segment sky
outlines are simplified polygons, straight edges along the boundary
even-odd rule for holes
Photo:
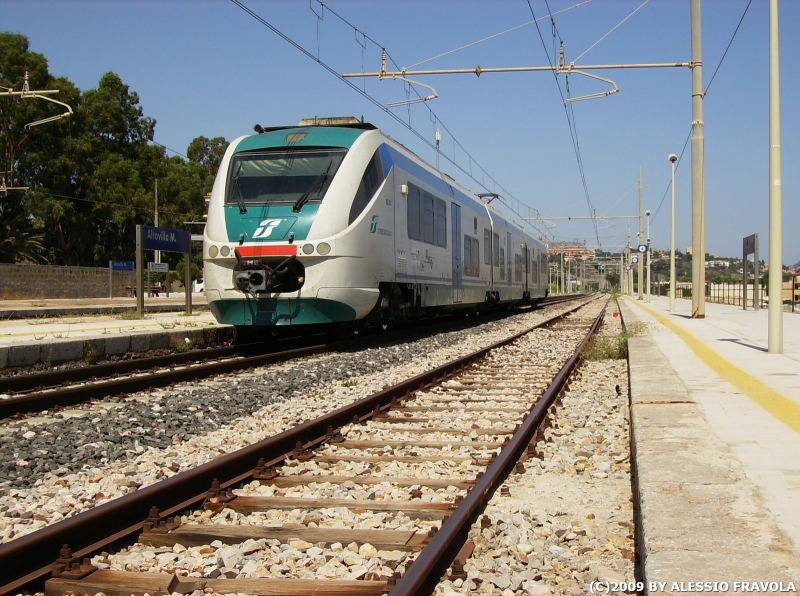
[[[563,40],[566,61],[579,65],[688,62],[691,57],[689,0],[649,0],[636,12],[644,0],[516,0],[474,1],[326,0],[324,8],[317,0],[239,0],[301,50],[230,0],[1,0],[0,30],[26,34],[31,50],[46,55],[51,74],[66,77],[83,90],[95,87],[103,74],[112,70],[138,94],[145,114],[156,119],[155,141],[182,155],[195,136],[235,138],[253,133],[253,126],[293,125],[310,116],[356,116],[372,123],[430,163],[436,163],[435,130],[441,130],[440,169],[474,192],[496,192],[512,217],[543,217],[534,224],[548,240],[581,242],[615,252],[627,242],[627,219],[587,221],[556,218],[638,215],[639,171],[642,167],[644,208],[651,211],[651,237],[654,248],[670,248],[670,153],[682,156],[676,171],[676,247],[683,252],[691,243],[691,70],[684,68],[591,71],[615,82],[620,91],[607,97],[563,104],[562,97],[577,97],[609,90],[612,84],[576,75],[555,77],[551,72],[495,73],[411,77],[436,89],[437,99],[387,109],[385,105],[432,92],[397,80],[341,79],[338,74],[380,70],[381,48],[386,48],[389,69],[543,66],[557,60],[558,44]],[[761,258],[769,259],[769,8],[767,0],[753,0],[723,62],[719,64],[748,4],[747,0],[704,0],[702,4],[706,219],[706,250],[717,256],[741,257],[743,237],[758,232]],[[783,263],[790,265],[800,261],[800,64],[800,1],[780,0]],[[639,222],[632,220],[633,245]]]

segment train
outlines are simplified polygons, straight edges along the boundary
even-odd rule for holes
[[[240,137],[228,145],[210,194],[203,249],[205,291],[209,308],[218,321],[250,332],[326,328],[356,330],[366,326],[392,327],[413,319],[448,313],[467,313],[540,302],[547,294],[547,246],[489,204],[485,197],[477,196],[371,124],[350,117],[302,119],[298,125],[256,129],[258,134]]]

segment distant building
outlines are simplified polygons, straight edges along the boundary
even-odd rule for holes
[[[719,260],[711,260],[706,262],[706,267],[709,268],[730,267],[730,261],[718,259]]]
[[[689,255],[693,254],[692,246],[687,246],[686,249],[685,253]]]
[[[594,249],[587,248],[585,241],[583,243],[573,242],[554,242],[549,244],[548,251],[551,255],[559,255],[563,254],[565,258],[572,258],[595,259],[596,253]]]

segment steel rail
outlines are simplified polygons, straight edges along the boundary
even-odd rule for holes
[[[36,389],[28,393],[0,400],[0,419],[60,407],[72,406],[93,399],[101,399],[117,393],[129,393],[231,372],[319,353],[331,349],[329,344],[301,347],[247,356],[251,352],[265,349],[265,344],[257,342],[139,359],[99,364],[90,366],[23,375],[0,377],[0,393]],[[198,362],[198,366],[177,370],[164,370],[136,376],[150,369],[163,368],[193,363]],[[546,299],[543,304],[551,305],[582,297],[580,294]],[[303,341],[302,337],[283,340],[289,345],[300,345]],[[231,358],[223,362],[206,362],[213,358]],[[81,385],[60,387],[66,383],[86,383]],[[117,379],[116,375],[131,375]]]
[[[5,569],[0,586],[0,595],[8,594],[24,586],[44,579],[50,572],[52,563],[62,545],[68,544],[76,557],[85,557],[116,541],[140,531],[153,505],[165,516],[174,515],[205,499],[212,482],[217,478],[224,489],[249,478],[261,458],[269,465],[275,465],[291,454],[299,442],[305,447],[313,447],[326,441],[329,428],[337,429],[356,420],[360,422],[391,408],[393,402],[421,389],[431,387],[465,368],[491,351],[508,344],[538,328],[548,325],[583,307],[589,300],[510,337],[416,376],[288,430],[119,498],[91,509],[0,546],[0,568]]]
[[[603,319],[604,309],[594,322],[585,338],[573,355],[557,374],[550,386],[532,408],[520,428],[472,488],[435,535],[431,541],[398,581],[389,596],[424,596],[432,593],[466,541],[471,527],[494,493],[511,472],[546,417],[548,409],[563,389],[580,359],[580,350],[599,327]]]
[[[122,374],[140,372],[145,369],[178,365],[210,358],[217,358],[237,355],[238,351],[254,348],[261,344],[247,344],[236,346],[225,346],[152,357],[94,364],[87,366],[0,377],[0,393],[20,392],[50,388],[55,388],[66,383],[82,382]]]
[[[104,379],[99,381],[71,387],[67,387],[0,400],[0,418],[7,418],[20,413],[38,412],[58,406],[71,406],[93,399],[99,399],[120,393],[130,393],[215,375],[225,374],[245,369],[284,361],[288,359],[318,354],[330,350],[330,346],[326,344],[317,345],[278,352],[238,357],[234,355],[229,359],[204,363],[179,369],[161,370],[138,375]]]

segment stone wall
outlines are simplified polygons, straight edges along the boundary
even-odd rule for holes
[[[46,299],[69,298],[101,298],[109,296],[109,268],[47,266],[46,265],[0,264],[0,299]],[[127,296],[129,292],[126,288],[131,285],[131,271],[113,271],[113,297]]]

